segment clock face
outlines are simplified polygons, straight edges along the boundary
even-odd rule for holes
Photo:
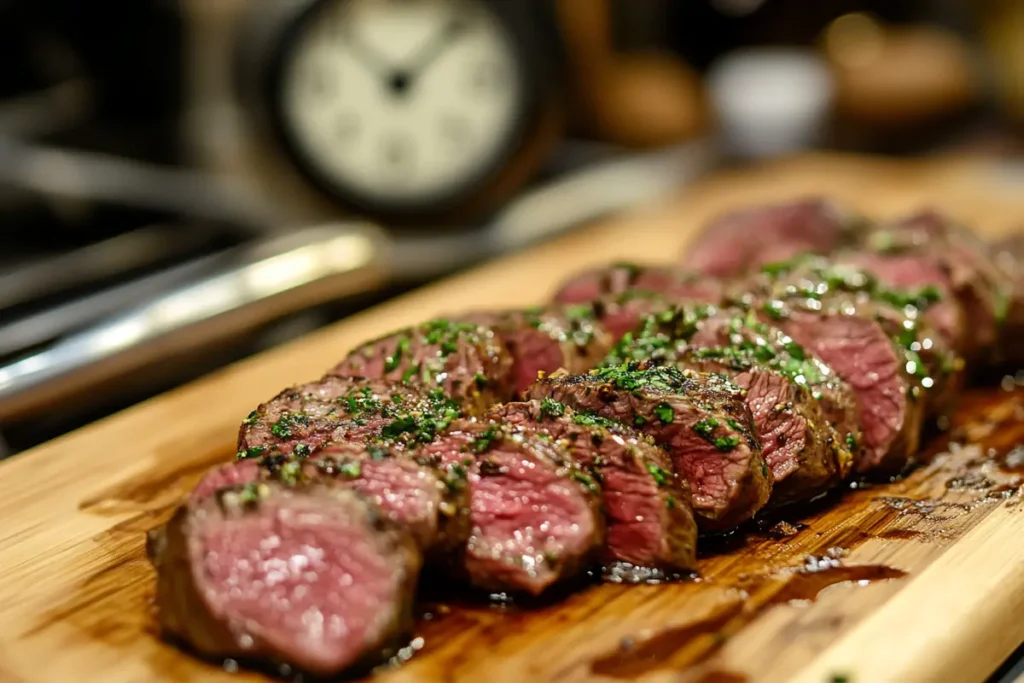
[[[284,132],[300,157],[320,178],[341,193],[384,206],[428,205],[442,198],[450,198],[474,186],[499,167],[516,136],[524,114],[525,89],[513,39],[483,0],[323,0],[299,29],[281,66],[280,115]]]

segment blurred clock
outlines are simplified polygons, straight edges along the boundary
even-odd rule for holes
[[[551,15],[544,0],[289,0],[276,6],[272,29],[253,45],[260,45],[261,98],[276,138],[291,161],[309,180],[340,203],[389,220],[430,220],[488,208],[527,181],[556,139],[558,126],[550,123],[558,110],[553,81],[556,64]],[[256,1],[249,11],[259,13],[267,5]],[[254,65],[250,59],[242,64],[250,70]]]

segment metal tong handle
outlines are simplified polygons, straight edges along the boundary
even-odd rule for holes
[[[254,247],[240,248],[237,265],[183,287],[50,346],[44,350],[0,368],[0,418],[8,419],[33,411],[59,396],[116,378],[140,368],[170,352],[188,350],[198,336],[206,342],[228,338],[253,329],[291,311],[366,291],[386,278],[387,239],[376,227],[360,224],[308,228],[260,242]]]

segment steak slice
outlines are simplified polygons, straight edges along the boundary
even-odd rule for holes
[[[557,374],[538,381],[527,394],[530,399],[552,399],[575,410],[632,425],[647,434],[668,451],[677,472],[689,485],[699,526],[707,531],[728,529],[748,519],[768,501],[772,483],[771,472],[763,458],[760,446],[752,432],[753,421],[740,389],[720,376],[684,373],[673,367],[649,367],[635,362],[603,368],[584,375]]]
[[[879,226],[864,237],[863,246],[878,253],[903,255],[914,254],[927,258],[946,273],[952,290],[961,305],[970,334],[966,340],[971,343],[962,352],[971,364],[990,365],[1003,362],[1007,354],[1013,354],[1018,334],[1005,326],[1014,305],[1014,289],[1012,277],[999,268],[998,262],[990,247],[969,230],[935,211],[927,210]],[[1015,306],[1024,307],[1022,301]]]
[[[435,556],[442,556],[461,546],[468,536],[467,502],[462,488],[451,488],[436,469],[417,463],[402,450],[390,450],[379,445],[345,443],[328,445],[307,458],[273,451],[258,458],[247,458],[212,468],[200,481],[190,495],[192,500],[201,500],[223,489],[252,483],[278,481],[290,484],[329,481],[352,489],[377,506],[384,517],[409,533],[421,550]]]
[[[553,297],[554,301],[561,303],[585,303],[633,291],[640,291],[660,294],[669,299],[717,300],[722,294],[722,285],[715,280],[675,265],[646,265],[618,262],[582,271],[564,282]]]
[[[556,306],[494,312],[475,312],[458,316],[460,321],[487,326],[498,334],[512,358],[515,394],[519,395],[535,381],[539,374],[547,374],[563,368],[573,373],[584,372],[594,367],[607,353],[614,341],[598,320],[591,304]]]
[[[204,654],[217,657],[258,658],[288,664],[318,675],[333,675],[354,667],[371,664],[392,654],[411,630],[414,592],[421,560],[408,536],[382,519],[371,504],[344,487],[315,485],[293,487],[271,482],[223,489],[215,495],[191,500],[181,507],[161,532],[150,536],[150,552],[158,574],[156,598],[161,628]]]
[[[688,487],[677,475],[667,454],[650,439],[619,423],[590,413],[578,413],[551,398],[498,405],[487,416],[492,419],[550,437],[568,450],[574,461],[600,483],[602,502],[607,528],[604,549],[600,558],[606,580],[633,583],[663,580],[694,569],[697,531]]]
[[[936,264],[934,260],[926,255],[910,253],[900,254],[881,254],[869,251],[846,250],[835,254],[830,258],[836,265],[852,267],[870,274],[886,287],[910,293],[911,298],[928,301],[928,305],[924,312],[925,317],[946,342],[948,347],[962,353],[970,349],[972,335],[965,322],[964,313],[952,290],[952,284],[946,272]]]
[[[774,480],[770,502],[772,506],[806,500],[834,486],[851,471],[860,436],[854,394],[829,368],[776,328],[761,323],[754,315],[737,309],[720,309],[710,306],[678,306],[669,311],[649,318],[635,336],[622,340],[609,360],[613,366],[627,360],[645,360],[698,371],[722,374],[746,391],[745,400],[751,411],[764,458],[772,470]]]
[[[415,457],[419,463],[431,465],[444,472],[448,486],[468,488],[470,535],[461,553],[451,559],[453,573],[467,577],[473,585],[484,590],[539,595],[554,584],[577,576],[588,567],[603,545],[603,522],[599,508],[600,488],[595,479],[576,465],[563,448],[538,436],[500,424],[462,420],[452,425],[449,431],[433,443],[422,446]]]
[[[855,231],[862,226],[863,220],[840,209],[832,203],[819,198],[808,198],[793,202],[748,208],[724,215],[709,223],[688,247],[682,263],[688,268],[704,274],[719,277],[735,276],[762,264],[791,258],[801,252],[828,253],[846,243]]]
[[[441,319],[429,321],[413,328],[408,328],[366,343],[356,349],[328,374],[341,377],[372,377],[413,383],[430,389],[441,388],[447,396],[458,402],[469,415],[482,414],[493,404],[512,397],[514,386],[512,361],[503,345],[490,328],[472,324]]]
[[[912,291],[894,290],[883,285],[869,273],[845,265],[836,265],[821,257],[811,256],[766,266],[763,272],[744,280],[742,298],[752,292],[769,301],[782,302],[789,309],[802,309],[816,312],[831,311],[860,315],[876,320],[894,343],[910,383],[911,398],[924,403],[925,415],[929,417],[949,414],[954,407],[964,380],[964,362],[952,349],[944,336],[938,333],[921,314],[929,310],[940,295],[934,286]]]
[[[429,390],[409,384],[379,379],[325,377],[319,381],[287,389],[251,413],[241,425],[238,443],[238,459],[257,457],[271,453],[294,453],[301,457],[310,455],[328,443],[363,443],[368,441],[397,445],[430,440],[461,414],[459,406],[437,389]]]

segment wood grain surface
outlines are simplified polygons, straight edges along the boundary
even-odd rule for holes
[[[556,681],[627,680],[736,683],[740,681],[981,682],[1024,638],[1024,505],[1020,505],[1023,473],[1013,467],[1024,432],[1024,388],[1004,386],[970,391],[950,431],[934,438],[924,466],[901,482],[844,492],[728,538],[705,543],[698,581],[662,586],[590,586],[549,605],[495,608],[428,595],[415,645],[422,647],[405,665],[379,673],[378,681]],[[315,378],[360,340],[444,311],[541,302],[570,270],[612,259],[671,260],[704,220],[733,205],[825,192],[874,215],[890,215],[931,203],[993,235],[1024,224],[1024,197],[1002,186],[984,165],[965,159],[912,164],[851,157],[814,156],[711,177],[664,204],[617,218],[409,295],[0,463],[0,682],[39,683],[98,681],[103,683],[267,680],[263,674],[200,661],[159,639],[152,610],[153,573],[144,556],[144,533],[165,518],[205,468],[232,456],[238,422],[254,405],[286,385]]]

